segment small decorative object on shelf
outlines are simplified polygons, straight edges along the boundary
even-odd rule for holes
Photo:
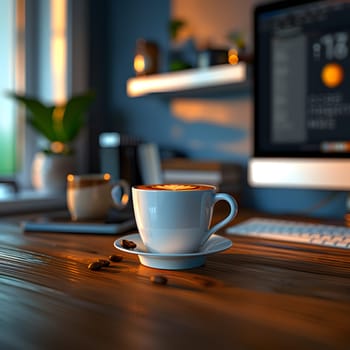
[[[82,128],[85,124],[85,118],[84,114],[94,99],[94,94],[90,92],[84,94],[71,97],[66,103],[54,105],[45,105],[40,100],[27,96],[14,93],[8,95],[24,105],[28,109],[27,118],[27,122],[47,141],[47,146],[36,154],[33,161],[32,176],[33,187],[39,191],[54,193],[62,191],[66,185],[66,175],[71,172],[75,171],[75,163],[73,143]]]
[[[198,67],[201,68],[209,67],[209,66],[225,64],[230,63],[228,59],[228,50],[224,49],[214,48],[208,48],[206,49],[201,51],[198,55]]]
[[[170,72],[194,68],[197,66],[197,53],[196,44],[194,39],[189,31],[187,22],[184,19],[172,19],[169,23],[170,44],[169,57],[169,70]]]
[[[252,63],[253,61],[253,54],[248,52],[247,45],[244,33],[240,32],[242,31],[231,31],[227,36],[227,38],[231,44],[231,47],[228,52],[228,59],[230,64],[235,64],[239,62],[239,61],[248,63]]]
[[[145,75],[154,74],[158,72],[159,66],[158,68],[159,60],[159,51],[158,46],[155,42],[147,41],[143,39],[138,39],[136,46],[136,53],[134,59],[134,69],[137,76],[141,76]]]

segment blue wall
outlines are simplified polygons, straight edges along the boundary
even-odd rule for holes
[[[155,0],[144,2],[133,0],[126,3],[113,2],[113,13],[119,14],[118,19],[113,24],[113,30],[114,34],[111,38],[112,55],[115,62],[112,67],[112,77],[110,86],[114,127],[122,132],[139,137],[146,141],[150,140],[164,146],[175,147],[180,147],[172,141],[171,130],[175,121],[171,115],[168,101],[155,97],[130,98],[126,97],[126,82],[128,78],[136,76],[132,67],[136,41],[140,38],[157,42],[161,53],[161,70],[165,71],[167,66],[168,34],[168,21],[170,17],[169,1]]]
[[[213,125],[206,123],[195,123],[188,125],[173,116],[171,112],[169,100],[156,97],[129,98],[126,94],[126,80],[134,75],[132,63],[137,39],[142,38],[158,42],[162,55],[162,71],[167,66],[168,34],[168,21],[170,17],[170,1],[160,0],[150,0],[146,2],[137,0],[119,1],[92,1],[95,42],[92,64],[94,75],[93,83],[103,91],[103,95],[99,100],[98,112],[100,116],[95,126],[96,133],[105,130],[114,130],[139,137],[147,141],[157,142],[160,146],[174,148],[185,152],[194,158],[204,158],[239,162],[245,166],[248,160],[246,156],[234,155],[219,151],[215,146],[216,143],[229,138],[242,137],[241,131]],[[310,215],[342,218],[345,211],[345,193],[336,193],[325,191],[258,189],[251,189],[246,184],[240,203],[273,213],[302,213],[306,212]],[[196,151],[190,147],[191,139],[204,139],[205,147]],[[185,130],[181,139],[174,138],[173,132],[174,128]],[[308,210],[324,201],[325,205],[309,213]],[[103,39],[102,35],[106,35],[107,41]],[[100,10],[101,17],[96,16]]]

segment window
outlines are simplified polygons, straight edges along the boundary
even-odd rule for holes
[[[38,136],[25,122],[25,110],[6,95],[7,91],[15,91],[38,97],[49,103],[55,101],[64,99],[71,94],[86,91],[88,82],[87,73],[87,31],[88,5],[85,0],[0,0],[0,12],[2,16],[0,23],[0,65],[1,69],[0,82],[0,181],[15,180],[21,189],[28,190],[32,189],[31,178],[31,171],[32,161],[35,153],[40,147]],[[79,159],[79,166],[83,169],[86,165],[83,160]],[[78,151],[85,147],[78,145]],[[3,198],[1,188],[0,189],[0,198]],[[80,143],[86,141],[82,139]]]
[[[23,8],[24,1],[2,0],[0,3],[0,11],[2,14],[2,19],[0,22],[0,53],[1,51],[0,60],[1,73],[0,84],[0,153],[1,157],[0,164],[0,176],[13,176],[16,172],[17,157],[16,156],[18,150],[16,142],[19,123],[16,117],[16,107],[13,101],[6,96],[6,93],[18,89],[23,81],[19,76],[21,73],[21,64],[20,49],[22,44],[21,39],[23,35]]]

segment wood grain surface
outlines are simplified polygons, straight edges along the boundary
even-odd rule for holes
[[[208,256],[205,265],[194,269],[179,271],[157,270],[140,265],[136,255],[118,252],[112,244],[119,236],[86,235],[80,234],[24,233],[15,226],[4,224],[0,228],[0,349],[214,349],[307,349],[350,349],[350,251],[331,248],[320,248],[297,244],[290,244],[230,236],[234,245],[227,251]],[[122,255],[124,259],[98,271],[90,271],[87,264],[98,259],[107,259],[112,254]],[[149,278],[156,275],[164,275],[168,281],[165,285],[153,284]],[[248,214],[241,213],[239,218],[245,218]]]

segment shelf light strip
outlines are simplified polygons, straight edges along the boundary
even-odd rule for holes
[[[131,97],[135,97],[153,93],[160,93],[171,92],[181,90],[187,90],[206,87],[244,82],[246,79],[246,66],[243,62],[236,65],[224,65],[216,66],[200,69],[190,69],[178,72],[167,73],[134,78],[129,79],[127,85],[127,94]]]

